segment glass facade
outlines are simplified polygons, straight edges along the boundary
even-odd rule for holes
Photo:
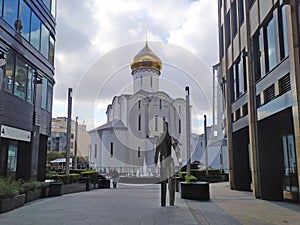
[[[54,62],[54,54],[55,42],[54,37],[44,23],[40,19],[32,10],[26,2],[25,0],[0,0],[0,13],[3,5],[3,14],[1,13],[0,14],[7,23],[19,33],[21,34],[23,38],[30,42],[30,44],[43,54],[49,61],[53,66]],[[56,1],[54,0],[43,1],[49,11],[56,13]]]
[[[8,52],[10,53],[7,56],[7,61],[5,74],[4,79],[4,90],[9,93],[13,94],[23,100],[25,100],[30,103],[34,103],[34,94],[35,90],[34,79],[34,71],[32,67],[30,64],[24,61],[17,56],[12,52]]]
[[[41,108],[46,110],[50,112],[52,108],[52,103],[53,91],[53,87],[51,83],[49,82],[47,78],[43,78],[42,85],[42,97]]]

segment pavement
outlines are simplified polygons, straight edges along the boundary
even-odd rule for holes
[[[0,215],[0,225],[49,225],[53,224],[60,225],[68,224],[77,225],[88,224],[95,225],[165,225],[169,224],[176,225],[193,225],[197,224],[226,225],[268,225],[272,224],[295,225],[300,225],[300,204],[259,200],[254,198],[251,193],[230,190],[227,182],[219,183],[210,184],[210,196],[212,198],[208,201],[181,200],[180,193],[176,193],[175,206],[160,207],[160,185],[138,185],[118,184],[117,189],[98,189],[90,191],[37,200],[26,204],[22,207]]]

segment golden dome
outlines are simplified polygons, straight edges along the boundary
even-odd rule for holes
[[[149,47],[147,41],[146,44],[144,48],[134,57],[130,64],[132,72],[138,69],[154,69],[160,71],[162,67],[162,62],[159,58]]]

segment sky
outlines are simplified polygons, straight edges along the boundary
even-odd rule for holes
[[[212,85],[212,66],[218,63],[218,36],[217,23],[218,17],[217,0],[166,0],[162,1],[146,0],[139,1],[135,0],[112,0],[108,1],[102,0],[67,0],[57,2],[57,32],[56,36],[55,79],[53,109],[52,117],[67,116],[67,96],[68,88],[73,88],[73,118],[79,116],[79,122],[87,124],[89,130],[106,122],[106,106],[111,103],[114,96],[122,94],[130,94],[132,90],[132,77],[130,73],[130,60],[145,46],[146,32],[148,26],[147,38],[151,49],[162,59],[163,65],[160,87],[174,98],[180,97],[185,98],[184,86],[190,86],[193,124],[193,131],[197,132],[198,127],[203,126],[202,118],[205,113],[211,119]]]

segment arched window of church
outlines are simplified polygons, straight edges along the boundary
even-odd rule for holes
[[[142,87],[143,84],[142,75],[140,78],[140,83]]]
[[[158,131],[158,116],[156,114],[155,119],[155,131]]]
[[[139,114],[138,119],[138,131],[141,131],[141,114]]]
[[[178,124],[179,134],[181,134],[181,120],[179,118]]]
[[[159,103],[159,108],[162,109],[162,100],[160,98]]]
[[[138,158],[140,158],[140,147],[138,147]]]
[[[97,158],[97,144],[95,144],[94,147],[94,158]]]
[[[181,114],[181,106],[179,104],[179,114]]]
[[[113,149],[114,151],[113,147],[113,143],[111,141],[110,146],[110,156],[112,159],[113,155]]]
[[[153,77],[151,75],[150,80],[150,86],[152,89],[153,83]]]
[[[142,108],[141,107],[141,100],[139,100],[138,103],[138,109]]]

